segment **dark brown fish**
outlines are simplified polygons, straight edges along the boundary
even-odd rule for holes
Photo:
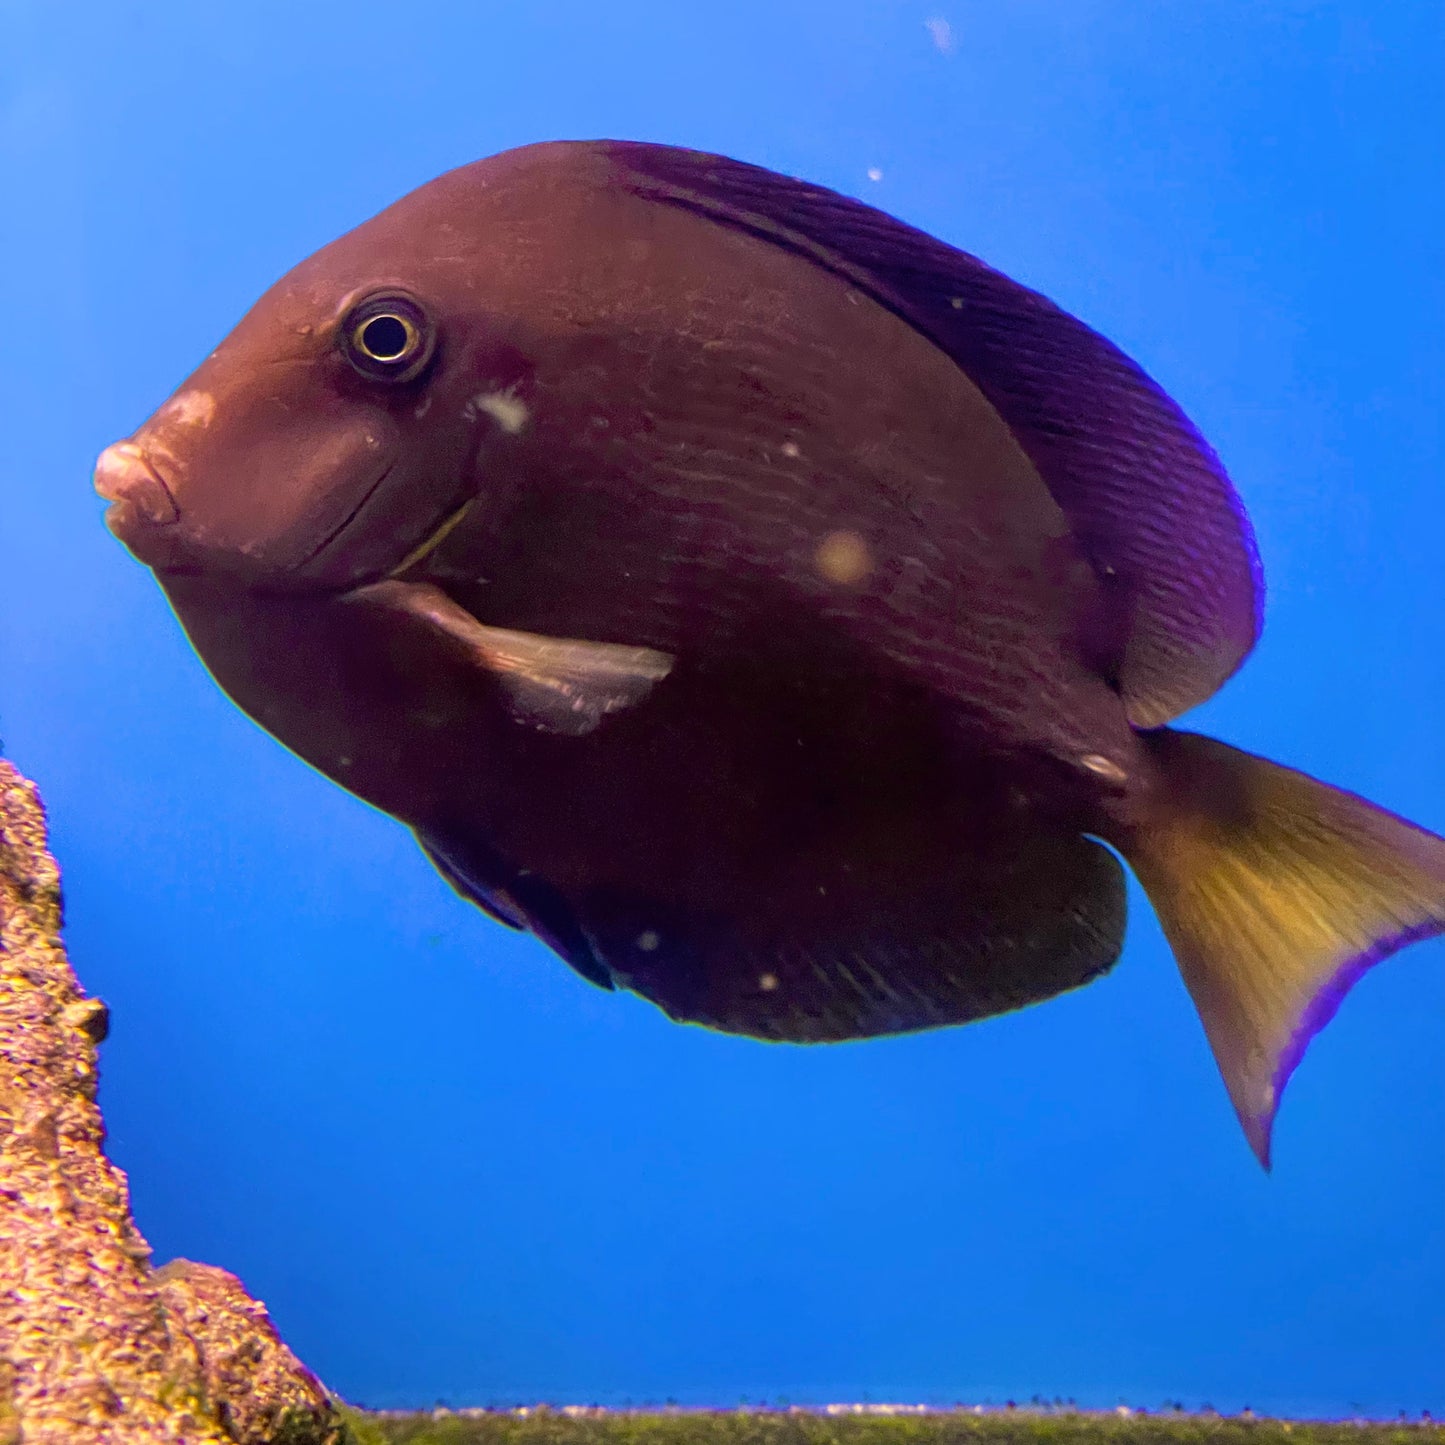
[[[532,931],[593,983],[632,988],[678,1018],[773,1040],[830,1041],[965,1022],[1046,998],[1099,976],[1118,956],[1125,922],[1122,853],[1157,907],[1251,1145],[1264,1163],[1281,1087],[1355,976],[1399,945],[1445,928],[1445,842],[1355,797],[1167,723],[1216,691],[1253,646],[1262,591],[1249,524],[1218,461],[1178,409],[1127,357],[1075,319],[971,257],[850,199],[734,161],[662,147],[606,142],[529,146],[442,176],[304,262],[269,291],[170,401],[96,469],[114,531],[156,572],[201,657],[237,704],[316,768],[409,825],[452,885],[501,922]]]

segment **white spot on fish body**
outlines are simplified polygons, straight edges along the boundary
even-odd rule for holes
[[[167,420],[181,426],[207,427],[215,414],[216,406],[214,398],[209,392],[188,390],[178,394],[169,401],[163,409]]]
[[[781,450],[784,456],[791,458],[797,458],[800,454],[800,449],[796,443],[792,441],[787,441],[782,444]]]
[[[502,390],[480,393],[473,398],[464,410],[464,416],[469,420],[475,419],[479,411],[491,417],[503,431],[510,435],[516,435],[525,427],[531,417],[528,407],[517,395],[514,386]]]
[[[963,298],[959,297],[954,297],[950,299],[950,304],[953,309],[959,310],[963,309],[964,303]]]
[[[883,177],[883,173],[881,169],[877,167],[869,167],[866,173],[869,180],[875,182],[881,181]]]
[[[775,974],[769,973],[763,973],[758,980],[758,986],[761,991],[766,992],[770,992],[776,990],[779,985],[779,981]]]
[[[874,565],[871,552],[865,540],[855,531],[841,530],[827,534],[815,549],[814,560],[819,572],[827,581],[844,586],[853,586],[865,580],[872,571]]]
[[[651,952],[656,950],[660,943],[660,938],[657,932],[647,929],[636,938],[636,947],[643,952]]]
[[[1122,767],[1107,757],[1097,754],[1089,754],[1079,757],[1080,765],[1092,772],[1111,781],[1124,782],[1128,775]]]

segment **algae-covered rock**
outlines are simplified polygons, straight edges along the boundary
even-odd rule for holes
[[[103,1153],[104,1127],[96,1101],[96,1045],[105,1036],[106,1009],[81,991],[62,944],[59,869],[47,850],[44,814],[33,785],[0,758],[0,1445],[234,1445],[238,1442],[341,1445],[347,1430],[322,1387],[281,1341],[263,1308],[225,1271],[181,1261],[152,1271],[149,1247],[131,1220],[126,1180]]]

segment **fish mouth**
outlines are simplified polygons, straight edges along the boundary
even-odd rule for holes
[[[113,535],[149,566],[166,561],[174,547],[174,527],[181,515],[173,491],[144,449],[132,441],[121,441],[104,449],[94,467],[93,484],[96,493],[111,504],[106,510],[105,523]]]
[[[178,520],[179,511],[172,491],[145,451],[133,441],[123,441],[106,448],[98,458],[94,471],[93,488],[101,498],[112,503],[106,515],[126,515],[120,509],[129,508],[150,526],[167,526]]]
[[[111,531],[162,580],[204,579],[224,590],[238,589],[259,595],[294,596],[299,593],[343,593],[364,580],[378,580],[387,574],[387,559],[342,569],[336,562],[364,518],[363,514],[398,468],[393,457],[362,488],[341,514],[320,533],[293,537],[292,545],[303,543],[298,557],[282,535],[265,545],[239,547],[186,523],[200,518],[179,516],[180,526],[142,525],[136,514],[136,503],[129,493],[113,503],[105,516]]]

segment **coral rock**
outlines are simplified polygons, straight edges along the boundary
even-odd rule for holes
[[[149,1247],[131,1220],[125,1177],[103,1153],[104,1127],[96,1101],[96,1048],[109,1022],[104,1004],[83,995],[62,946],[60,880],[47,846],[44,814],[33,786],[0,758],[0,1445],[233,1445],[284,1441],[288,1445],[341,1445],[347,1433],[325,1390],[280,1340],[262,1305],[247,1296],[238,1280],[221,1270],[180,1261],[152,1271]]]

